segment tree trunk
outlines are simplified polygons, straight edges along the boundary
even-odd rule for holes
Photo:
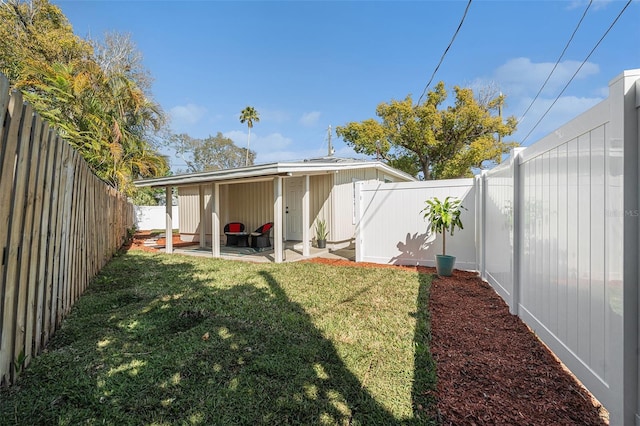
[[[446,255],[446,246],[445,242],[446,238],[446,231],[444,231],[442,232],[443,242],[443,250],[442,254],[445,255]]]
[[[430,162],[429,163],[428,159],[421,159],[420,161],[422,169],[423,174],[424,176],[424,180],[431,180],[431,176],[429,168]]]
[[[248,158],[250,142],[251,128],[252,127],[248,127],[248,137],[246,153],[245,166],[248,166]]]

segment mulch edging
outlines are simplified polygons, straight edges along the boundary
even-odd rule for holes
[[[430,303],[432,334],[431,351],[437,366],[437,392],[439,417],[444,425],[607,425],[607,413],[571,375],[518,317],[509,313],[507,305],[487,283],[482,281],[476,273],[455,271],[454,276],[435,278],[431,286]]]

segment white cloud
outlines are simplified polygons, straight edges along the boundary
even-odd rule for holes
[[[603,100],[603,98],[589,97],[564,96],[559,98],[555,104],[527,139],[524,145],[529,145],[555,130],[584,112]],[[513,139],[520,141],[528,134],[552,103],[554,99],[543,98],[539,98],[524,119],[520,123],[518,132],[513,135]],[[528,105],[532,99],[522,99],[522,103]]]
[[[321,115],[321,112],[317,111],[312,111],[314,112],[303,113],[303,114],[299,121],[301,125],[307,126],[311,126],[316,125]]]
[[[206,108],[190,103],[185,105],[180,105],[173,107],[168,111],[170,115],[174,124],[178,126],[193,124],[197,123],[204,117],[207,112]]]
[[[532,62],[528,57],[512,58],[497,68],[492,75],[475,81],[474,85],[480,87],[491,83],[497,85],[507,97],[504,115],[514,115],[521,120],[518,126],[518,130],[510,139],[522,142],[523,138],[527,135],[553,102],[564,87],[581,65],[580,61],[567,60],[559,63],[546,86],[523,118],[525,112],[549,75],[555,64],[554,62]],[[566,95],[559,98],[555,104],[526,139],[525,146],[533,143],[582,113],[604,99],[608,95],[599,89],[589,91],[587,96],[579,95]],[[572,82],[588,78],[601,72],[598,64],[587,62],[582,67]]]
[[[527,95],[535,95],[542,85],[553,68],[555,63],[549,62],[534,63],[528,58],[521,57],[512,59],[507,62],[496,69],[494,73],[493,79],[497,81],[506,93],[513,97],[517,97]],[[568,60],[559,63],[550,79],[543,90],[542,95],[556,93],[566,84],[576,71],[582,62],[578,61]],[[583,79],[599,73],[599,67],[596,63],[586,62],[574,79]]]

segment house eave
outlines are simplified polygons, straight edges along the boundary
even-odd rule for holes
[[[373,162],[365,161],[341,162],[319,162],[303,161],[305,162],[272,163],[246,167],[180,175],[158,178],[139,180],[134,182],[135,187],[151,187],[186,186],[217,182],[227,182],[241,180],[261,180],[279,176],[300,176],[333,173],[343,170],[348,170],[368,168],[373,168],[405,181],[415,181],[416,179],[407,174],[378,161]]]

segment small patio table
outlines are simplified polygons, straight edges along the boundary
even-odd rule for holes
[[[226,244],[229,245],[235,245],[239,247],[248,247],[248,238],[250,234],[251,233],[245,232],[228,232],[225,234],[230,235],[236,237],[237,244]]]

